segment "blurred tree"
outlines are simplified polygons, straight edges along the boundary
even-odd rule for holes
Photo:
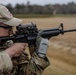
[[[68,6],[68,12],[71,14],[75,14],[76,12],[76,4],[73,2],[69,3],[68,2],[67,8]]]
[[[14,8],[15,13],[20,14],[21,14],[21,5],[20,4],[16,4],[15,9]]]
[[[30,1],[28,0],[26,4],[28,7],[30,5]]]
[[[13,6],[10,4],[7,5],[7,8],[12,12],[15,14],[54,14],[52,15],[59,14],[76,14],[76,3],[72,2],[71,2],[67,4],[61,4],[63,5],[57,4],[53,4],[55,5],[49,4],[44,6],[38,5],[32,5],[31,6],[30,1],[26,1],[28,2],[25,4],[16,4],[15,7],[11,7]]]

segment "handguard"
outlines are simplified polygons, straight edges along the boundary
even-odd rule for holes
[[[37,43],[40,43],[38,48],[38,50],[36,50],[38,55],[43,58],[45,58],[48,47],[48,42],[49,44],[48,39],[41,38],[41,41],[39,42],[37,39]],[[40,39],[39,37],[38,39]]]
[[[38,57],[45,58],[48,47],[48,43],[49,43],[48,39],[46,38],[41,37],[41,33],[44,31],[40,30],[37,36],[36,41],[36,53],[40,56]]]

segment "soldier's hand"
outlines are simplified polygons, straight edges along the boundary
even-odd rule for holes
[[[14,57],[18,57],[21,53],[22,55],[22,53],[25,49],[26,44],[24,43],[14,43],[12,46],[5,50],[10,56],[11,58]]]

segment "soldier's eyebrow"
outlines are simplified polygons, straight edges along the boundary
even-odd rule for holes
[[[1,17],[0,18],[1,19],[5,19],[7,18]]]
[[[0,25],[1,28],[5,28],[6,29],[11,28],[11,26],[4,26]]]

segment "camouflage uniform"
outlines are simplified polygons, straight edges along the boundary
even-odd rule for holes
[[[28,58],[28,54],[25,52],[25,53],[23,53],[23,54],[16,58],[12,58],[12,62],[13,62],[13,68],[11,72],[9,72],[11,70],[12,64],[10,60],[11,60],[10,57],[7,54],[8,60],[6,60],[6,62],[4,61],[0,63],[3,63],[4,62],[6,65],[7,61],[10,61],[10,62],[8,62],[8,65],[10,65],[11,64],[10,68],[7,67],[7,71],[6,71],[6,68],[5,71],[3,70],[3,73],[0,74],[0,75],[41,75],[43,72],[44,69],[51,64],[49,62],[46,56],[44,59],[43,58],[41,58],[34,52],[32,56],[31,59]],[[7,43],[2,47],[3,51],[5,48],[8,47],[8,45],[11,45],[9,43]],[[0,58],[1,58],[1,55],[0,55]],[[5,66],[2,67],[5,68]],[[1,50],[1,48],[0,49]],[[4,58],[4,59],[6,59]],[[0,67],[1,68],[1,66]],[[8,70],[8,69],[10,69]],[[1,53],[2,54],[2,53]],[[4,55],[3,55],[4,56]],[[7,73],[8,72],[8,73]]]

